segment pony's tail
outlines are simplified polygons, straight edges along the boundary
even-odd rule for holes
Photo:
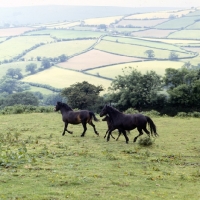
[[[94,121],[98,121],[100,120],[96,118],[95,114],[91,111],[89,111],[90,117],[92,118],[93,116]]]
[[[151,135],[156,137],[159,136],[156,129],[156,126],[150,117],[146,116],[145,116],[147,120],[147,122],[149,126],[151,134]]]

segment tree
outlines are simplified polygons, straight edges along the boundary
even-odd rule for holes
[[[29,88],[30,86],[26,84],[24,84],[15,79],[10,78],[5,76],[6,77],[3,77],[0,81],[0,93],[7,92],[5,93],[11,94],[15,92],[21,92]]]
[[[169,59],[170,60],[178,60],[178,54],[175,53],[175,52],[170,52]]]
[[[103,92],[103,88],[100,84],[100,86],[96,86],[89,83],[85,81],[81,82],[83,83],[78,83],[74,84],[69,87],[64,89],[61,91],[61,95],[66,98],[69,105],[73,108],[84,109],[88,109],[94,107],[94,105],[98,102],[100,98],[99,95],[102,90]]]
[[[38,100],[34,95],[33,93],[29,92],[20,92],[22,93],[17,93],[9,95],[6,99],[6,106],[12,106],[18,104],[27,105],[31,105],[38,106]]]
[[[43,104],[46,105],[56,105],[56,104],[59,100],[61,103],[63,99],[61,95],[59,94],[48,94],[50,95],[46,95],[43,100]]]
[[[26,65],[26,72],[29,72],[29,70],[31,74],[34,74],[37,68],[37,64],[33,63],[29,63],[31,64]]]
[[[154,58],[155,56],[154,51],[152,50],[147,50],[143,53],[145,54],[149,57],[147,58]]]
[[[131,107],[133,108],[140,109],[145,106],[151,106],[155,103],[156,103],[158,96],[158,92],[161,88],[161,77],[154,72],[152,71],[146,73],[146,74],[142,75],[141,72],[138,71],[134,69],[128,75],[120,76],[116,77],[116,78],[111,84],[110,91],[112,92],[109,97],[112,102],[116,103],[118,108],[125,110]]]
[[[67,56],[64,54],[63,54],[60,56],[59,57],[60,62],[65,62],[67,60]]]
[[[166,71],[164,79],[164,83],[167,88],[167,91],[170,97],[169,102],[171,105],[184,108],[188,107],[200,107],[200,70],[193,70],[185,68],[183,68],[179,70],[168,68],[170,69],[166,69]]]
[[[45,58],[43,58],[42,61],[42,67],[45,69],[51,68],[49,67],[51,66],[50,63],[49,59]]]
[[[12,79],[19,79],[23,78],[23,76],[21,72],[21,70],[22,69],[18,68],[13,69],[15,68],[9,68],[6,73],[7,76],[11,76]]]

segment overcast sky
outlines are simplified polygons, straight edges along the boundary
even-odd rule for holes
[[[0,0],[0,7],[10,7],[23,6],[44,5],[82,5],[89,6],[87,5],[94,6],[114,6],[135,7],[196,7],[200,6],[200,0]]]

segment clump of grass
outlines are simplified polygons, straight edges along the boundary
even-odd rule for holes
[[[150,137],[143,137],[145,138],[140,138],[138,142],[139,145],[142,146],[149,146],[153,145],[153,142]]]

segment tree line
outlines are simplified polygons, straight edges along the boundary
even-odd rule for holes
[[[9,74],[11,75],[0,79],[0,107],[2,108],[6,106],[18,104],[31,105],[55,105],[57,101],[67,101],[68,104],[75,109],[87,109],[99,112],[104,104],[110,104],[122,111],[125,111],[131,108],[140,111],[156,110],[162,114],[175,115],[179,112],[192,112],[200,110],[200,69],[191,68],[188,62],[180,69],[176,69],[170,68],[166,69],[164,76],[160,76],[154,71],[149,71],[143,74],[137,70],[130,67],[124,68],[121,75],[118,76],[112,81],[107,94],[100,95],[104,89],[102,85],[97,86],[93,85],[86,81],[74,84],[69,87],[63,89],[59,92],[49,95],[43,95],[39,92],[29,92],[28,90],[30,86],[26,84],[22,83],[17,80],[18,75]]]

